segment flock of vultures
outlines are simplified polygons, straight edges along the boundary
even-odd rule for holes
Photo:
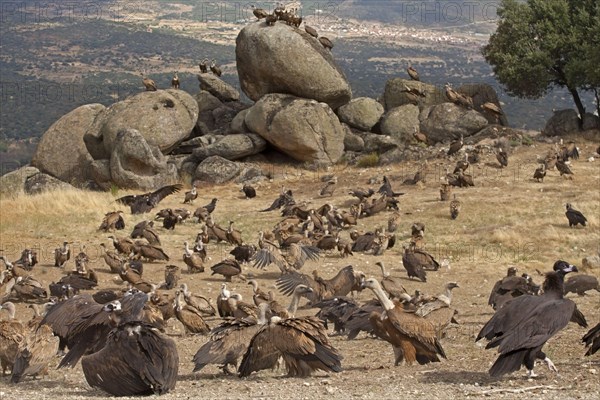
[[[20,259],[12,262],[1,255],[0,294],[4,319],[0,323],[0,360],[4,375],[10,372],[13,384],[46,374],[49,362],[58,355],[63,356],[57,368],[71,368],[80,363],[88,384],[116,396],[163,394],[175,389],[180,361],[174,340],[164,332],[168,319],[178,319],[188,335],[206,335],[206,340],[192,359],[196,372],[211,364],[220,366],[224,373],[247,377],[262,370],[283,367],[291,377],[306,377],[318,370],[335,373],[344,369],[343,356],[332,344],[330,335],[346,335],[350,341],[362,333],[391,344],[396,365],[437,363],[446,357],[443,344],[446,332],[455,321],[456,310],[452,306],[452,291],[460,285],[449,281],[437,296],[418,290],[410,294],[399,279],[391,276],[383,262],[377,261],[382,276],[372,278],[350,264],[333,276],[324,278],[317,270],[307,273],[304,263],[326,257],[345,257],[351,262],[354,253],[382,254],[397,245],[396,234],[401,231],[399,204],[403,193],[394,190],[397,185],[385,176],[370,181],[368,186],[348,191],[355,200],[347,209],[326,202],[339,187],[336,176],[326,176],[320,194],[306,202],[295,197],[293,188],[282,188],[280,195],[262,213],[281,213],[281,220],[270,230],[259,230],[257,243],[244,240],[255,233],[237,231],[234,220],[220,227],[212,217],[219,204],[217,197],[201,208],[194,205],[200,193],[196,185],[182,194],[183,185],[169,185],[147,194],[123,196],[115,201],[122,210],[107,212],[99,228],[109,236],[113,246],[102,245],[104,263],[128,285],[121,292],[98,287],[98,275],[108,272],[94,271],[84,246],[79,254],[71,254],[72,241],[65,241],[54,251],[55,267],[65,270],[61,280],[46,285],[36,277],[37,252],[24,248]],[[571,292],[582,295],[589,290],[600,290],[596,277],[577,273],[577,267],[558,259],[539,286],[528,274],[519,275],[513,267],[494,286],[488,300],[495,313],[478,333],[476,340],[486,339],[488,348],[497,348],[499,355],[488,374],[497,378],[525,367],[532,377],[536,360],[542,360],[553,372],[558,369],[542,350],[545,342],[571,322],[587,327],[585,317],[565,294]],[[500,169],[508,163],[507,152],[475,146],[465,150],[461,139],[452,144],[447,152],[456,154],[454,170],[449,169],[440,186],[439,199],[448,203],[448,218],[461,220],[461,201],[452,193],[455,188],[476,185],[468,167],[489,154],[496,154]],[[426,225],[415,221],[410,227],[410,242],[401,249],[403,266],[409,279],[421,283],[445,265],[425,250]],[[579,156],[576,145],[554,145],[530,179],[540,181],[557,167],[562,177]],[[196,238],[182,243],[184,268],[173,264],[161,245],[169,232],[196,221],[201,225]],[[193,293],[182,280],[182,274],[207,275],[210,264],[210,274],[224,277],[216,299]],[[281,295],[266,290],[247,275],[274,267],[282,273],[274,282]],[[588,229],[585,215],[567,203],[563,229]],[[382,213],[388,224],[363,233],[356,229],[357,221]],[[164,283],[150,282],[143,276],[146,263],[165,264]],[[600,348],[600,323],[582,337],[589,357]],[[253,299],[246,299],[227,288],[233,279],[252,285]],[[179,196],[182,203],[197,208],[159,209],[160,202],[168,196]],[[28,302],[36,315],[30,320],[15,313],[15,302]],[[211,262],[210,249],[225,245],[231,257]],[[375,296],[367,302],[357,302],[353,293],[369,288]],[[129,213],[150,216],[132,228],[126,222]],[[242,189],[244,196],[258,206],[255,188],[247,184]],[[296,316],[299,305],[314,309],[312,316]],[[426,171],[422,170],[402,185],[417,184]]]

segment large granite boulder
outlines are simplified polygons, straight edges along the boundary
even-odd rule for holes
[[[100,134],[105,149],[108,154],[112,153],[116,140],[117,134],[124,129],[136,129],[150,146],[155,146],[164,153],[168,153],[180,142],[188,137],[195,125],[198,118],[198,103],[192,96],[181,90],[169,89],[170,90],[146,91],[127,98],[110,106],[102,115]]]
[[[387,81],[385,87],[382,101],[386,111],[407,104],[413,104],[418,103],[420,108],[431,106],[443,103],[448,101],[445,95],[444,89],[436,86],[418,81],[408,80],[401,78],[394,78]],[[413,89],[417,89],[425,94],[425,97],[416,97],[407,92],[407,88]]]
[[[36,194],[40,194],[49,191],[61,190],[74,189],[74,187],[50,175],[40,172],[27,178],[24,183],[24,189],[25,193],[32,195]]]
[[[222,102],[235,101],[239,100],[240,96],[239,92],[235,88],[229,84],[225,82],[216,76],[212,74],[204,73],[206,74],[198,74],[197,77],[199,81],[201,90],[206,91],[210,93],[217,98]]]
[[[211,156],[202,161],[197,167],[195,171],[193,181],[197,181],[220,184],[223,183],[228,182],[236,178],[240,173],[242,169],[242,164],[231,161],[219,156]]]
[[[470,110],[451,103],[442,103],[423,110],[421,117],[421,131],[427,135],[429,141],[433,143],[457,139],[462,135],[467,137],[476,133],[485,127],[488,123],[487,119],[478,112],[474,110]]]
[[[561,110],[555,111],[551,118],[547,122],[543,130],[542,131],[545,136],[563,136],[569,134],[578,132],[580,129],[580,123],[579,116],[576,110],[572,109]]]
[[[93,159],[87,149],[83,139],[84,135],[93,127],[95,119],[107,108],[100,104],[88,104],[77,108],[60,118],[45,132],[40,141],[31,162],[32,166],[63,181],[68,182],[76,186],[83,186],[90,178],[89,165]]]
[[[413,135],[419,128],[419,110],[418,106],[411,104],[407,104],[389,110],[382,118],[380,126],[380,130],[383,135],[388,135],[395,139],[405,141],[409,141],[412,139]]]
[[[288,95],[276,94],[271,94],[263,97],[248,110],[245,119],[245,124],[249,130],[261,136],[279,150],[297,160],[322,164],[330,164],[335,163],[341,158],[344,148],[344,130],[337,117],[327,104]]]
[[[384,108],[382,104],[375,100],[367,97],[354,98],[348,103],[342,106],[337,110],[337,114],[341,122],[343,122],[354,128],[369,132],[379,121],[384,112]]]
[[[1,199],[18,197],[17,196],[24,193],[24,186],[27,179],[41,172],[37,168],[29,166],[25,166],[5,174],[0,177],[0,197]]]
[[[262,152],[266,149],[267,142],[260,136],[256,134],[249,133],[245,134],[234,134],[223,136],[218,140],[210,145],[199,147],[193,150],[192,155],[185,161],[192,161],[199,162],[211,156],[217,155],[229,160],[235,160]]]
[[[177,170],[174,164],[169,163],[158,147],[148,143],[140,132],[134,129],[127,129],[119,132],[116,137],[110,161],[110,172],[112,181],[120,188],[147,190],[166,185],[175,183],[178,178]]]
[[[241,30],[236,40],[236,64],[242,90],[250,99],[256,101],[268,93],[284,93],[328,103],[333,110],[350,101],[352,95],[350,86],[343,73],[335,62],[331,52],[325,49],[318,40],[309,35],[302,29],[298,29],[279,22],[272,26],[268,26],[262,21],[249,24]]]

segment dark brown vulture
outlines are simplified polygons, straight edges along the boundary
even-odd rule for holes
[[[180,80],[179,80],[177,72],[175,72],[173,77],[171,81],[171,85],[173,89],[179,89],[180,85]]]
[[[414,67],[410,66],[407,68],[407,72],[411,79],[416,81],[420,81],[419,75],[417,71]]]
[[[536,168],[533,177],[538,182],[543,182],[543,180],[546,175],[546,169],[545,164],[541,164],[540,167]]]
[[[261,8],[257,8],[253,5],[251,5],[252,10],[253,8],[253,13],[255,17],[259,20],[267,17],[269,14],[267,11]]]
[[[143,77],[142,82],[146,89],[146,91],[157,91],[157,87],[154,81],[151,79],[147,77],[145,77],[143,73],[141,73],[142,79]]]
[[[121,211],[110,212],[106,213],[104,218],[98,230],[102,230],[106,232],[115,230],[121,230],[125,228],[125,223],[122,214],[124,213]]]
[[[164,394],[175,388],[179,364],[179,358],[175,342],[162,333],[156,328],[149,324],[138,321],[134,321],[121,324],[110,332],[105,345],[100,351],[82,358],[82,367],[86,380],[90,386],[98,388],[114,396],[132,396],[139,395]]]
[[[218,77],[220,77],[222,74],[221,68],[217,66],[216,62],[217,61],[213,59],[209,68],[210,68],[211,72]]]
[[[491,292],[487,303],[496,310],[502,307],[507,301],[525,294],[535,294],[533,288],[528,279],[524,277],[516,276],[517,271],[517,267],[509,267],[507,271],[506,277],[496,282]]]
[[[486,323],[477,336],[476,341],[485,338],[490,341],[487,345],[486,349],[497,347],[500,355],[489,371],[490,376],[497,377],[519,370],[523,364],[527,367],[529,377],[535,376],[533,371],[535,360],[539,359],[544,361],[550,370],[558,372],[554,364],[542,351],[544,344],[571,321],[576,322],[583,327],[587,327],[587,323],[573,301],[563,298],[564,286],[564,276],[570,272],[576,272],[577,268],[560,259],[554,265],[554,271],[547,274],[543,286],[544,293],[540,296],[524,295],[516,298],[508,302],[494,314],[492,318]]]
[[[585,216],[579,211],[574,209],[570,203],[566,203],[566,210],[567,210],[565,214],[567,216],[569,223],[569,227],[576,226],[579,224],[583,225],[581,226],[586,226],[587,220]]]
[[[331,51],[334,46],[330,39],[324,36],[320,36],[318,39],[324,48]]]
[[[246,199],[250,199],[256,197],[256,190],[255,188],[248,184],[244,184],[241,190],[244,194]]]
[[[65,241],[61,247],[57,248],[54,250],[55,262],[54,266],[62,268],[69,259],[71,254],[69,244],[72,242],[69,242]]]
[[[241,262],[249,262],[254,254],[257,250],[256,246],[252,244],[246,245],[237,246],[232,250],[231,250],[229,254],[233,255],[236,261]]]
[[[313,277],[293,271],[288,272],[277,279],[276,284],[281,293],[288,296],[293,294],[294,289],[299,285],[304,285],[314,290],[304,296],[313,304],[325,299],[338,296],[344,296],[350,293],[350,292],[355,285],[357,280],[353,267],[351,265],[341,269],[332,279],[324,279],[318,276],[316,269],[313,273]]]
[[[307,25],[305,21],[304,24],[305,32],[312,36],[316,38],[319,36],[317,30]]]
[[[208,67],[207,62],[208,64],[208,59],[206,58],[199,63],[199,68],[201,73],[207,73],[208,71]]]
[[[464,143],[463,138],[463,136],[462,133],[460,139],[452,142],[448,150],[447,155],[452,155],[456,153],[462,148]]]
[[[597,352],[600,348],[600,323],[599,323],[585,334],[582,339],[588,349],[584,355],[589,356]],[[600,151],[600,147],[598,150]]]
[[[369,279],[364,282],[364,287],[371,289],[382,305],[384,310],[382,313],[372,312],[369,318],[376,335],[392,344],[395,356],[395,366],[404,363],[411,365],[416,361],[420,364],[426,364],[432,362],[439,362],[440,358],[446,358],[444,351],[437,338],[434,326],[431,322],[410,312],[406,312],[400,305],[391,301],[387,296],[376,279]]]
[[[0,310],[7,310],[9,314],[9,319],[0,321],[0,363],[2,367],[2,376],[6,375],[6,370],[9,369],[13,370],[13,368],[17,355],[19,351],[19,347],[25,343],[28,334],[26,326],[19,321],[15,319],[15,306],[11,301],[0,305]]]
[[[252,339],[238,369],[239,377],[245,377],[256,371],[273,368],[277,363],[279,356],[283,358],[289,376],[298,377],[306,377],[316,370],[322,370],[328,372],[340,372],[342,357],[329,341],[326,330],[321,321],[317,317],[283,318],[273,316],[268,324],[262,326]],[[311,291],[308,287],[302,286],[295,289],[295,301],[303,291]],[[295,306],[293,301],[290,305],[290,314],[293,314]]]
[[[508,165],[508,154],[501,148],[500,147],[496,155],[496,158],[499,163],[501,168],[509,166]]]
[[[59,338],[54,335],[51,327],[47,325],[40,325],[35,331],[29,334],[25,342],[19,347],[19,351],[16,357],[14,365],[12,369],[11,383],[18,383],[26,376],[38,376],[36,375],[47,373],[48,364],[56,355],[59,345]]]
[[[130,206],[131,212],[133,214],[140,214],[149,212],[161,201],[167,196],[178,192],[182,189],[183,185],[179,184],[167,185],[155,191],[139,195],[130,195],[119,198],[115,201]]]
[[[401,192],[394,192],[392,188],[391,184],[387,176],[383,176],[383,182],[382,186],[378,189],[378,193],[384,194],[389,197],[396,197],[401,195],[405,194]]]
[[[227,374],[231,373],[228,369],[228,365],[236,366],[238,360],[246,351],[251,340],[267,321],[266,314],[268,307],[268,303],[264,303],[259,306],[259,315],[258,319],[250,318],[239,319],[235,318],[229,318],[211,330],[211,335],[209,341],[204,344],[196,353],[192,359],[195,365],[193,373],[199,371],[209,364],[217,364],[222,365],[223,372]]]
[[[226,282],[231,282],[233,276],[241,275],[242,268],[238,261],[234,259],[225,259],[219,262],[214,265],[210,267],[212,271],[211,276],[217,274],[224,275]]]
[[[565,291],[564,294],[568,294],[569,292],[576,293],[580,296],[585,295],[585,292],[589,290],[595,290],[600,292],[600,287],[598,279],[594,276],[590,275],[579,274],[570,277],[565,283],[564,286]]]
[[[198,194],[197,189],[195,183],[192,187],[191,190],[185,193],[184,204],[192,204],[194,200],[198,197]]]

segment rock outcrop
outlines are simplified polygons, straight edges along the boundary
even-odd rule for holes
[[[484,128],[488,123],[487,119],[478,112],[474,110],[470,110],[451,103],[443,103],[424,110],[421,115],[421,131],[427,135],[429,141],[433,143],[457,139],[462,135],[465,137],[472,135]]]
[[[384,108],[382,104],[373,99],[366,97],[354,98],[348,103],[342,106],[337,110],[337,114],[341,122],[345,123],[354,128],[369,132],[379,121],[384,112]]]
[[[415,105],[409,104],[390,109],[382,118],[380,126],[380,130],[382,134],[390,136],[395,139],[403,141],[411,141],[413,137],[413,133],[419,129],[419,108]]]
[[[433,85],[418,81],[402,79],[403,78],[394,78],[387,81],[385,87],[382,101],[386,111],[390,110],[397,107],[408,104],[413,104],[417,105],[421,108],[444,103],[449,101],[446,96],[443,88]],[[412,95],[407,92],[407,88],[417,89],[423,93],[426,97],[421,97]]]
[[[158,147],[148,144],[142,134],[134,129],[127,129],[119,132],[116,137],[110,162],[110,175],[113,182],[119,187],[133,189],[148,190],[176,182],[178,178],[176,166],[167,162],[167,158],[161,152]]]
[[[195,125],[198,118],[198,104],[194,98],[182,90],[169,89],[152,92],[142,92],[110,106],[101,117],[100,135],[106,152],[111,153],[114,147],[117,135],[121,131],[127,129],[135,129],[141,134],[149,145],[158,147],[163,153],[167,153],[183,140],[188,137]]]
[[[210,93],[217,98],[222,102],[237,101],[240,99],[240,94],[234,87],[227,83],[222,80],[213,74],[206,73],[204,74],[198,74],[197,77],[201,90],[206,91]]]
[[[298,29],[279,22],[272,26],[267,26],[263,20],[248,25],[241,30],[236,40],[236,63],[242,91],[252,100],[257,101],[266,94],[275,93],[283,93],[327,103],[331,108],[335,109],[348,102],[352,96],[351,89],[342,71],[336,64],[330,51],[326,50],[317,39],[309,35],[302,29]]]
[[[580,123],[579,116],[576,110],[572,109],[567,109],[563,110],[557,110],[547,122],[543,130],[542,131],[545,136],[563,136],[572,133],[578,132],[580,128]]]
[[[272,94],[263,97],[248,110],[245,119],[245,124],[249,130],[261,136],[280,151],[299,161],[312,162],[319,164],[330,164],[335,163],[342,157],[344,146],[344,130],[337,117],[327,104],[288,95]]]
[[[106,108],[100,104],[88,104],[77,108],[63,116],[52,125],[42,136],[32,160],[31,165],[48,174],[79,187],[83,186],[91,178],[89,169],[89,165],[93,160],[85,144],[83,138],[93,126],[96,119]]]
[[[229,160],[235,160],[262,152],[266,149],[267,142],[260,136],[256,134],[246,133],[248,134],[235,134],[223,136],[213,143],[206,146],[198,147],[193,150],[192,154],[186,161],[192,161],[198,163],[211,156],[219,156]]]

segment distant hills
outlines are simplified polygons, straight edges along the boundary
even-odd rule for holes
[[[35,21],[33,11],[24,18],[9,14],[1,26],[0,83],[2,106],[0,110],[0,141],[41,136],[50,125],[64,114],[83,104],[94,103],[111,104],[143,89],[140,76],[142,71],[152,77],[160,87],[167,89],[173,72],[178,71],[183,89],[194,95],[199,89],[195,76],[198,60],[216,58],[220,64],[234,64],[235,50],[233,45],[204,41],[201,35],[194,36],[170,29],[147,29],[149,22],[133,23],[133,17],[121,23],[118,19],[82,18]],[[334,56],[348,77],[355,96],[380,97],[387,79],[406,75],[405,69],[408,64],[415,66],[425,81],[441,85],[449,81],[457,86],[463,83],[486,82],[497,88],[512,126],[540,129],[554,108],[573,108],[567,92],[556,91],[539,100],[525,101],[508,97],[495,80],[489,67],[480,57],[476,48],[465,51],[464,47],[441,44],[433,46],[401,46],[383,40],[340,38],[335,43]],[[374,0],[333,1],[328,2],[304,1],[303,13],[340,20],[351,18],[382,21],[398,25],[437,29],[443,27],[456,32],[477,32],[478,22],[487,22],[475,8],[468,10],[453,9],[449,2]],[[154,7],[165,7],[167,18],[188,18],[198,21],[198,3],[177,0],[166,2],[143,2]],[[222,77],[229,83],[239,88],[237,77],[231,68]],[[190,6],[176,13],[170,11],[178,4]],[[27,10],[39,3],[30,1]],[[161,21],[150,18],[152,25]],[[436,12],[436,7],[447,7]]]

